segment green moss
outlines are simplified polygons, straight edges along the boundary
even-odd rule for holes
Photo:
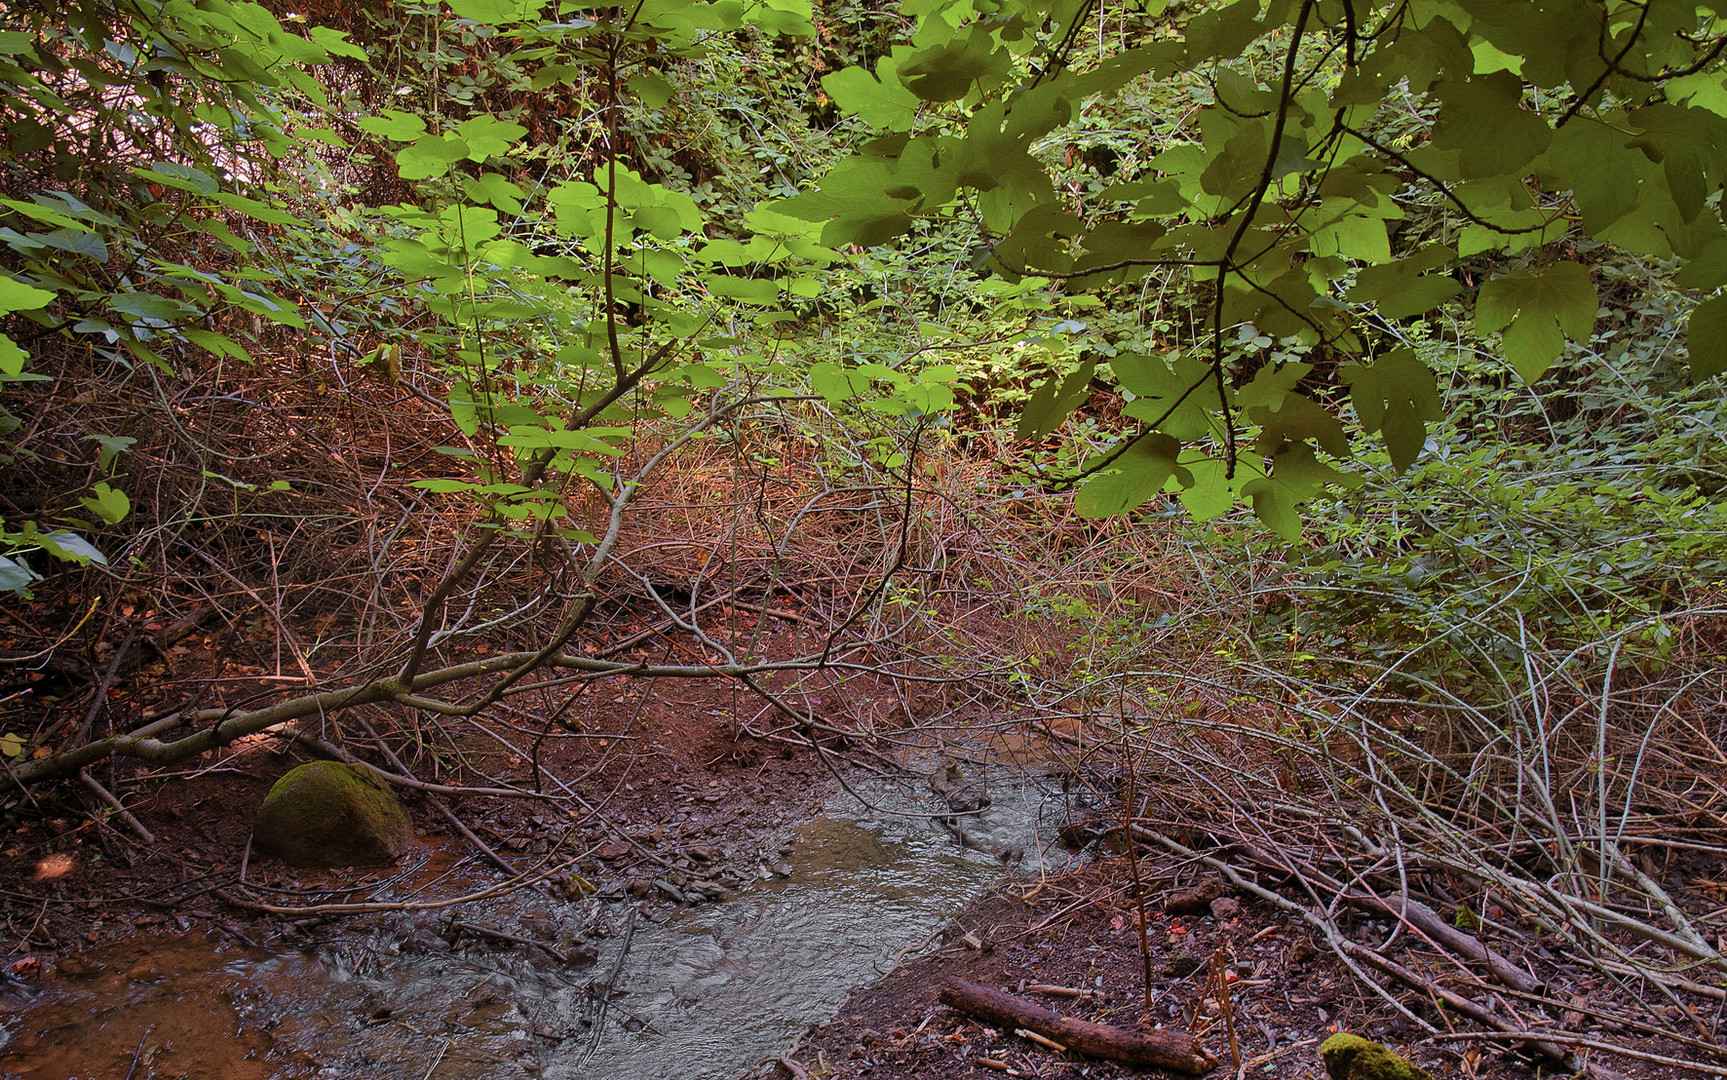
[[[1331,1080],[1435,1080],[1430,1074],[1379,1044],[1355,1035],[1341,1032],[1330,1036],[1319,1048]]]
[[[339,762],[319,761],[296,767],[275,783],[260,809],[254,836],[261,849],[297,865],[349,866],[392,862],[405,847],[409,829],[407,816],[393,792],[373,775]]]

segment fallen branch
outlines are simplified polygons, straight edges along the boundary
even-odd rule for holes
[[[1011,1029],[1025,1029],[1055,1041],[1072,1052],[1133,1064],[1148,1065],[1195,1076],[1210,1072],[1218,1063],[1192,1036],[1184,1032],[1162,1029],[1140,1031],[1065,1017],[1021,997],[965,980],[950,979],[941,987],[940,1002],[996,1026]]]

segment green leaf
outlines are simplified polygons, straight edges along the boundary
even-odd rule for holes
[[[480,485],[471,482],[448,479],[429,479],[410,482],[409,487],[422,489],[437,493],[447,493],[466,492],[476,490]]]
[[[47,534],[39,535],[36,539],[43,549],[59,559],[79,565],[86,565],[92,562],[107,566],[108,559],[97,548],[78,535],[65,530],[57,530]]]
[[[645,73],[633,77],[627,81],[628,89],[650,109],[662,109],[674,96],[675,90],[671,83],[659,75],[651,73]]]
[[[1187,65],[1196,68],[1203,60],[1230,59],[1240,55],[1247,46],[1260,36],[1262,28],[1258,20],[1259,0],[1235,0],[1235,2],[1207,10],[1191,19],[1182,30],[1187,46]]]
[[[469,146],[464,140],[453,135],[424,137],[397,152],[396,158],[402,179],[419,180],[444,175],[451,164],[469,158]]]
[[[122,521],[130,512],[131,504],[127,495],[105,483],[99,482],[93,486],[94,495],[79,498],[80,503],[88,509],[95,513],[107,524],[111,525]]]
[[[24,594],[30,584],[41,579],[27,565],[6,556],[0,556],[0,589]],[[15,740],[17,736],[7,736]]]
[[[813,364],[808,375],[812,389],[831,404],[838,404],[867,391],[870,383],[869,378],[847,370],[834,363],[822,362]]]
[[[1190,451],[1178,458],[1178,462],[1190,475],[1190,482],[1183,486],[1173,478],[1168,486],[1174,488],[1183,507],[1197,521],[1208,521],[1221,516],[1235,505],[1238,482],[1246,482],[1241,474],[1251,470],[1252,462],[1245,460],[1238,462],[1238,476],[1233,482],[1228,476],[1227,463],[1220,459]]]
[[[1041,441],[1062,424],[1073,410],[1090,397],[1090,382],[1095,370],[1095,362],[1086,361],[1064,379],[1058,380],[1052,377],[1044,382],[1032,396],[1020,418],[1016,431],[1016,439],[1020,441]]]
[[[1711,291],[1727,284],[1727,239],[1719,239],[1710,243],[1699,251],[1696,256],[1688,261],[1674,278],[1674,283],[1684,288]]]
[[[1376,264],[1388,263],[1391,258],[1386,222],[1382,219],[1350,213],[1323,225],[1310,234],[1308,242],[1309,250],[1318,257],[1338,256]]]
[[[0,375],[15,377],[21,375],[25,361],[29,356],[8,336],[0,334]]]
[[[104,473],[108,472],[118,454],[126,451],[137,442],[136,438],[123,436],[86,435],[84,441],[96,441],[99,445],[98,470]]]
[[[143,292],[128,292],[111,295],[106,300],[111,309],[134,318],[166,323],[198,316],[199,310],[182,301]]]
[[[1434,376],[1410,348],[1397,349],[1377,359],[1371,367],[1358,364],[1344,365],[1339,372],[1340,380],[1350,387],[1351,399],[1363,429],[1369,432],[1380,432],[1394,465],[1400,472],[1408,470],[1423,449],[1426,437],[1425,421],[1437,421],[1443,418],[1443,406]]]
[[[465,121],[457,127],[456,132],[467,145],[467,156],[470,160],[483,161],[490,157],[506,154],[511,144],[527,133],[527,128],[516,123],[503,121],[491,115],[480,115]]]
[[[1242,496],[1248,499],[1262,523],[1289,543],[1300,541],[1301,521],[1298,505],[1313,497],[1328,484],[1339,483],[1349,486],[1360,486],[1360,478],[1341,473],[1318,461],[1311,446],[1305,443],[1292,443],[1274,457],[1271,475],[1249,481],[1241,486]]]
[[[369,59],[368,52],[350,41],[347,33],[325,26],[313,26],[308,29],[308,37],[330,54],[363,61]]]
[[[1126,415],[1150,425],[1183,443],[1203,438],[1212,428],[1211,412],[1220,408],[1213,371],[1208,363],[1191,354],[1178,357],[1172,366],[1162,358],[1130,353],[1112,358],[1110,362],[1118,382],[1135,397],[1123,410]]]
[[[1461,177],[1486,177],[1504,174],[1521,175],[1532,160],[1546,148],[1553,131],[1540,116],[1523,108],[1523,81],[1504,71],[1458,80],[1447,78],[1436,90],[1445,104],[1433,131],[1433,147],[1457,151]]]
[[[36,310],[53,301],[56,295],[53,291],[36,288],[0,273],[0,314],[18,311]]]
[[[485,25],[507,25],[524,22],[538,18],[544,6],[544,0],[449,0],[449,6],[458,16]]]
[[[978,23],[963,40],[956,38],[945,43],[919,52],[898,66],[898,74],[911,92],[921,99],[934,102],[957,101],[967,96],[981,80],[1003,77],[1010,71],[1012,55],[995,45],[986,26]]]
[[[1701,382],[1727,369],[1727,294],[1706,300],[1693,311],[1687,325],[1687,345],[1691,376],[1694,382]]]
[[[1450,276],[1423,274],[1456,258],[1455,252],[1443,245],[1424,249],[1403,259],[1383,265],[1362,268],[1357,274],[1355,283],[1345,296],[1350,303],[1375,303],[1380,316],[1389,319],[1403,319],[1426,313],[1462,291],[1462,286]]]
[[[1181,446],[1173,439],[1161,434],[1148,434],[1141,437],[1111,465],[1112,472],[1093,477],[1075,496],[1075,512],[1083,518],[1096,518],[1114,516],[1136,508],[1164,491],[1166,484],[1173,478],[1184,487],[1192,485],[1192,476],[1176,462]]]
[[[220,189],[219,182],[213,177],[198,169],[172,162],[156,162],[150,169],[136,168],[132,172],[138,177],[180,190],[209,196]]]
[[[260,201],[230,192],[217,192],[212,197],[214,201],[265,223],[290,226],[303,230],[308,227],[301,219]]]
[[[224,335],[197,328],[185,328],[181,332],[188,340],[217,356],[226,356],[250,364],[251,358],[248,352],[236,342]]]
[[[1562,354],[1565,338],[1587,342],[1593,330],[1598,304],[1597,292],[1588,270],[1579,263],[1558,263],[1540,275],[1517,271],[1491,279],[1482,285],[1476,308],[1476,329],[1483,334],[1503,330],[1506,358],[1527,382],[1533,382]]]
[[[856,113],[872,127],[895,131],[910,130],[921,100],[900,82],[888,59],[881,59],[876,66],[880,76],[871,75],[865,67],[850,67],[823,77],[821,86],[842,110]]]
[[[363,131],[399,142],[412,142],[426,135],[427,131],[424,121],[419,115],[398,110],[385,110],[380,116],[360,118],[357,123]]]

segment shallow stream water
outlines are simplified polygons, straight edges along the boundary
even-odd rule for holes
[[[600,931],[597,963],[574,971],[537,950],[427,947],[414,945],[409,917],[368,931],[345,931],[305,951],[268,951],[196,934],[134,938],[75,957],[35,992],[20,986],[0,996],[0,1075],[35,1078],[177,1076],[231,1080],[271,1077],[555,1078],[618,1077],[732,1080],[787,1049],[807,1026],[830,1019],[852,989],[876,981],[901,958],[922,951],[963,906],[1001,878],[1005,867],[988,852],[1023,847],[1028,869],[1036,870],[1050,831],[1038,829],[1044,801],[1034,788],[995,784],[995,804],[962,826],[984,851],[965,849],[927,817],[928,802],[884,782],[858,790],[877,810],[842,792],[789,836],[786,862],[728,900],[689,908],[661,909],[656,921],[628,915],[629,905],[530,900],[541,922]],[[460,915],[508,928],[530,901],[517,897]]]

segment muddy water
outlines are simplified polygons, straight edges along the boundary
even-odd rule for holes
[[[534,950],[449,949],[406,916],[382,927],[347,932],[306,952],[264,950],[204,935],[139,937],[73,958],[34,992],[18,986],[0,996],[0,1075],[26,1077],[349,1078],[409,1076],[423,1078],[614,1077],[731,1080],[787,1048],[807,1025],[830,1018],[852,988],[875,981],[903,956],[917,951],[971,899],[1000,878],[1004,866],[988,853],[1022,846],[1033,869],[1039,858],[1038,797],[997,786],[997,804],[963,824],[973,851],[923,817],[877,812],[844,795],[791,834],[786,849],[752,886],[723,902],[632,919],[625,905],[561,904],[534,897],[462,912],[462,918],[510,928],[531,901],[541,922],[597,935],[598,962],[575,971]],[[910,811],[926,805],[883,784],[860,791],[877,808]]]

